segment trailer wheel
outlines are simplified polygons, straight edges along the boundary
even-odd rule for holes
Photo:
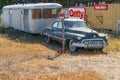
[[[45,36],[45,42],[48,43],[50,42],[50,37],[49,36]]]
[[[76,51],[76,47],[74,46],[73,45],[74,41],[72,40],[70,40],[69,43],[69,49],[71,52],[75,52]]]

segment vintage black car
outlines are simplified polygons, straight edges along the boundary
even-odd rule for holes
[[[64,25],[64,34],[65,40],[64,40],[67,45],[68,43],[68,46],[70,50],[71,52],[72,50],[72,52],[76,50],[76,48],[81,48],[94,49],[98,49],[102,50],[105,46],[107,46],[108,43],[107,42],[108,36],[106,34],[102,34],[97,32],[96,31],[91,29],[87,26],[86,22],[80,19],[73,19],[67,18],[66,20],[65,18],[63,22],[61,19],[59,19],[55,22],[54,22],[52,26],[47,28],[43,31],[43,33],[45,36],[45,40],[46,42],[50,42],[50,40],[55,40],[61,42],[63,40],[62,35],[62,21]]]

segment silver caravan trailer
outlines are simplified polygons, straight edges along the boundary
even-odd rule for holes
[[[61,11],[62,5],[55,3],[38,3],[36,4],[24,4],[10,5],[3,7],[2,12],[2,24],[5,26],[12,27],[17,30],[25,31],[26,32],[33,33],[37,34],[42,32],[43,31],[45,27],[51,26],[52,24],[58,17],[59,12]]]

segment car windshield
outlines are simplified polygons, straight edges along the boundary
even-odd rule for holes
[[[65,28],[78,28],[83,27],[87,27],[87,24],[83,21],[64,21]]]

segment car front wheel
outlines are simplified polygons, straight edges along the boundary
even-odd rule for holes
[[[71,52],[74,52],[76,49],[75,45],[74,47],[73,45],[74,41],[72,40],[70,40],[69,43],[69,48]]]

